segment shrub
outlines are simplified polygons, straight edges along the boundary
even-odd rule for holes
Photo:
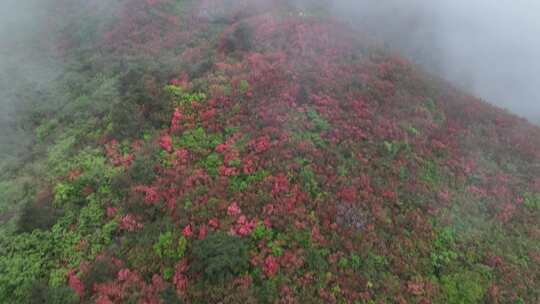
[[[206,281],[214,283],[222,282],[235,276],[239,275],[248,270],[249,266],[248,245],[243,239],[220,232],[216,232],[208,235],[204,240],[196,241],[193,247],[193,254],[195,259],[191,269],[196,273],[201,273]]]
[[[41,281],[37,281],[32,287],[25,300],[22,301],[22,303],[29,304],[72,304],[79,303],[79,298],[77,294],[70,288],[66,286],[60,287],[50,287],[45,283]]]
[[[174,264],[182,258],[183,258],[187,247],[187,240],[183,235],[177,240],[170,231],[160,235],[157,243],[153,247],[154,251],[159,258],[166,264]]]
[[[50,234],[37,230],[29,234],[25,233],[10,237],[0,234],[0,303],[23,303],[36,281],[43,277],[46,273],[48,269],[48,261],[56,250],[51,241]]]
[[[19,233],[27,232],[31,232],[36,229],[47,230],[53,226],[61,215],[61,211],[53,207],[52,202],[53,198],[51,193],[46,193],[42,195],[39,195],[35,202],[27,202],[23,208],[17,224],[17,229]]]
[[[476,272],[467,271],[441,277],[441,288],[442,298],[440,303],[456,304],[477,303],[481,303],[486,292],[485,279],[482,275]]]
[[[252,43],[253,29],[246,23],[240,23],[232,32],[224,37],[222,44],[222,49],[227,53],[231,53],[238,50],[241,51],[249,51],[252,47]]]
[[[91,264],[90,268],[84,273],[81,279],[85,287],[85,290],[92,290],[93,286],[96,284],[104,283],[111,280],[114,280],[119,269],[118,267],[113,264],[111,260],[107,259],[103,259]]]
[[[170,288],[167,288],[162,292],[160,296],[163,301],[163,303],[174,304],[182,304],[183,302],[178,296],[176,292],[173,288],[169,287]]]
[[[142,152],[135,154],[135,159],[132,165],[129,170],[129,175],[132,180],[135,184],[152,184],[156,176],[154,169],[155,164],[158,162],[158,154],[156,153],[157,149],[155,146],[145,145]]]
[[[307,250],[306,257],[306,264],[309,270],[313,271],[318,273],[326,271],[328,267],[328,264],[324,256],[324,252],[321,251],[314,248],[310,248]]]
[[[192,130],[185,131],[179,141],[180,145],[196,153],[204,153],[214,149],[217,146],[223,142],[223,137],[219,134],[207,134],[203,128],[199,127],[199,128]]]
[[[534,211],[535,210],[540,211],[540,194],[534,194],[530,193],[524,196],[524,205],[528,208]]]
[[[458,257],[458,253],[453,250],[455,243],[455,234],[454,230],[448,227],[444,227],[439,233],[437,238],[434,243],[434,247],[431,254],[431,263],[434,269],[436,275],[439,275],[443,269],[445,267],[452,262]]]

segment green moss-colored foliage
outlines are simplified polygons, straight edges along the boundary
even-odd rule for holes
[[[273,239],[275,234],[273,230],[271,228],[267,228],[264,224],[263,222],[259,222],[256,227],[253,231],[251,235],[252,238],[256,241],[263,240],[261,239],[271,240]]]
[[[219,154],[215,153],[211,153],[201,164],[203,168],[207,171],[210,176],[215,177],[218,175],[220,166],[224,163],[223,162],[222,158]]]
[[[434,243],[434,247],[431,253],[431,262],[433,267],[436,274],[440,274],[443,269],[458,258],[458,254],[455,250],[455,234],[452,228],[448,227],[444,227],[439,233]]]
[[[540,193],[529,193],[525,195],[524,200],[524,205],[528,208],[533,211],[540,211]]]
[[[481,303],[484,298],[487,289],[486,284],[486,280],[480,273],[469,271],[465,271],[445,276],[441,278],[442,297],[439,303],[458,304],[466,304]]]
[[[249,91],[250,87],[250,85],[248,81],[246,80],[241,80],[238,85],[240,93],[243,94],[247,93]]]
[[[184,257],[186,251],[187,245],[187,239],[182,235],[178,240],[173,236],[172,232],[167,232],[160,235],[157,243],[153,247],[154,251],[159,258],[164,262],[169,264],[173,264],[179,260]]]
[[[193,249],[194,260],[191,269],[196,274],[201,274],[205,280],[214,283],[222,282],[232,277],[246,272],[249,268],[248,244],[242,239],[219,232],[210,234],[203,240],[194,242]]]
[[[239,174],[241,175],[231,177],[229,184],[229,188],[230,192],[235,193],[240,193],[247,190],[252,184],[263,180],[270,174],[264,170],[260,170],[251,175],[243,174]]]
[[[0,302],[7,303],[13,302],[20,303],[24,301],[35,283],[45,277],[47,269],[51,262],[50,258],[56,250],[52,242],[48,233],[37,230],[30,234],[21,234],[14,237],[8,237],[0,235]]]
[[[315,173],[308,167],[310,166],[304,166],[306,167],[302,167],[299,173],[299,177],[302,184],[306,192],[310,194],[312,198],[316,198],[320,193],[321,192],[318,181],[317,181]]]
[[[179,145],[192,151],[195,153],[207,153],[223,142],[222,134],[208,134],[204,128],[200,127],[193,130],[189,130],[183,133],[183,135],[179,138],[178,143]]]
[[[194,102],[200,103],[206,100],[207,98],[206,94],[201,92],[198,93],[188,92],[183,88],[179,86],[173,85],[168,85],[163,89],[171,97],[173,101],[172,106],[175,107],[180,107],[184,110],[190,112],[194,111],[192,107]]]
[[[436,187],[441,183],[442,179],[442,178],[440,174],[440,170],[436,162],[432,160],[428,160],[430,161],[425,162],[422,173],[421,174],[421,180],[431,187]]]
[[[318,131],[320,132],[325,131],[330,129],[330,125],[328,121],[321,117],[317,111],[313,109],[309,109],[307,112],[307,116],[309,120],[313,125],[312,129],[314,130],[312,131]]]

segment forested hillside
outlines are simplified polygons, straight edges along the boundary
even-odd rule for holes
[[[85,1],[43,0],[39,27],[46,39],[30,39],[33,55],[43,74],[19,69],[17,74],[2,68],[2,99],[6,100],[0,143],[0,303],[540,303],[540,129],[521,118],[486,103],[417,68],[364,33],[327,15],[323,6],[294,6],[288,1],[197,0],[91,0]]]

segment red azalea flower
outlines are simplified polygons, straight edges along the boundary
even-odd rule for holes
[[[172,152],[172,139],[170,135],[166,134],[167,135],[163,135],[160,139],[160,141],[159,143],[162,149],[166,150],[168,152]]]
[[[234,202],[228,207],[227,212],[227,214],[232,217],[235,217],[241,214],[241,210],[236,202]]]
[[[136,220],[134,216],[133,216],[129,214],[124,216],[123,216],[120,221],[120,229],[132,232],[143,228],[144,226]]]
[[[182,120],[184,116],[180,108],[176,108],[171,121],[171,130],[172,132],[176,132],[180,130],[181,128],[181,120]]]
[[[72,270],[68,272],[68,283],[69,287],[73,289],[81,298],[84,296],[84,285],[80,279],[76,276],[75,270]]]
[[[193,233],[192,229],[191,224],[186,225],[182,231],[182,235],[186,237],[189,237],[193,235]]]
[[[263,268],[263,270],[266,276],[271,277],[275,276],[279,270],[279,265],[276,258],[272,256],[268,256],[265,260]]]
[[[219,225],[219,220],[216,218],[212,218],[214,219],[210,219],[208,225],[212,228],[216,230],[219,228],[220,224]]]

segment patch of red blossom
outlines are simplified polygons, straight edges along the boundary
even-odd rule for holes
[[[120,153],[119,148],[119,144],[117,140],[112,140],[107,144],[105,146],[105,151],[108,158],[112,161],[113,165],[118,167],[119,166],[129,167],[132,163],[134,159],[134,158],[133,154],[123,155]]]
[[[505,203],[507,204],[504,204],[502,209],[497,216],[497,218],[503,222],[508,222],[514,213],[516,209],[516,207],[514,204],[510,203]]]
[[[246,158],[248,159],[244,159],[243,164],[243,173],[249,175],[250,175],[256,172],[255,164],[254,160],[250,158]]]
[[[250,221],[247,220],[246,216],[242,215],[237,219],[235,227],[233,229],[232,233],[241,236],[246,236],[250,235],[257,225],[257,220],[253,219]]]
[[[187,288],[188,284],[188,279],[186,273],[188,266],[187,261],[184,259],[179,262],[175,267],[175,272],[173,278],[173,283],[176,287],[176,291],[180,294],[184,294]]]
[[[143,224],[139,223],[135,218],[133,215],[128,214],[128,215],[123,216],[120,220],[120,229],[125,230],[131,232],[144,228]]]
[[[228,149],[228,145],[226,144],[219,144],[216,148],[216,152],[220,153],[224,153]]]
[[[266,276],[271,277],[275,276],[279,270],[279,264],[277,260],[274,256],[268,256],[265,260],[263,267],[263,272],[264,272]]]
[[[274,177],[273,176],[273,181],[272,194],[276,195],[277,194],[281,193],[285,193],[289,191],[289,182],[287,177],[283,174],[280,174]]]
[[[182,231],[182,235],[186,237],[191,237],[193,234],[193,232],[191,224],[188,224],[188,225],[184,227]]]
[[[168,152],[172,152],[173,149],[172,144],[172,139],[170,135],[168,134],[162,135],[159,141],[159,144],[161,148]]]
[[[253,143],[252,141],[252,146],[253,146],[256,153],[262,153],[266,151],[270,148],[270,138],[267,136],[262,136],[254,141]]]
[[[355,188],[353,187],[345,187],[347,188],[343,188],[339,194],[340,198],[344,201],[348,203],[354,203],[357,199],[357,192]]]
[[[181,124],[180,126],[181,121],[183,118],[183,114],[180,108],[176,108],[171,121],[171,131],[173,132],[177,132],[181,130]]]
[[[412,295],[419,296],[423,294],[424,292],[424,283],[423,281],[414,279],[416,280],[412,280],[407,283],[407,288],[408,292],[412,294]]]
[[[203,123],[206,122],[210,121],[213,117],[214,118],[217,112],[217,110],[215,109],[212,109],[205,111],[200,114],[200,118]]]
[[[166,285],[162,278],[157,275],[153,275],[151,284],[146,283],[142,276],[138,272],[128,269],[121,269],[118,273],[115,281],[93,285],[97,295],[96,303],[104,304],[107,303],[123,303],[137,301],[137,303],[152,304],[157,304],[162,303],[160,297],[160,293],[166,289]]]
[[[84,288],[84,284],[82,282],[77,276],[75,270],[70,270],[67,275],[68,277],[68,283],[69,287],[75,291],[81,298],[83,297],[85,292]]]
[[[157,191],[154,187],[141,186],[137,186],[134,190],[136,192],[145,194],[145,203],[151,205],[149,204],[154,204],[158,202],[160,197]]]
[[[215,230],[217,230],[220,226],[219,220],[216,218],[214,218],[209,220],[208,225]]]
[[[82,173],[78,170],[72,170],[68,173],[68,177],[69,181],[75,181],[81,174]]]
[[[219,172],[221,176],[228,177],[237,176],[239,173],[237,168],[229,167],[223,165],[219,167]]]
[[[111,207],[107,207],[106,212],[107,217],[110,218],[114,218],[116,216],[117,212],[117,208]]]
[[[240,215],[242,213],[241,210],[236,202],[234,202],[228,207],[227,212],[227,214],[232,217],[236,217]]]

